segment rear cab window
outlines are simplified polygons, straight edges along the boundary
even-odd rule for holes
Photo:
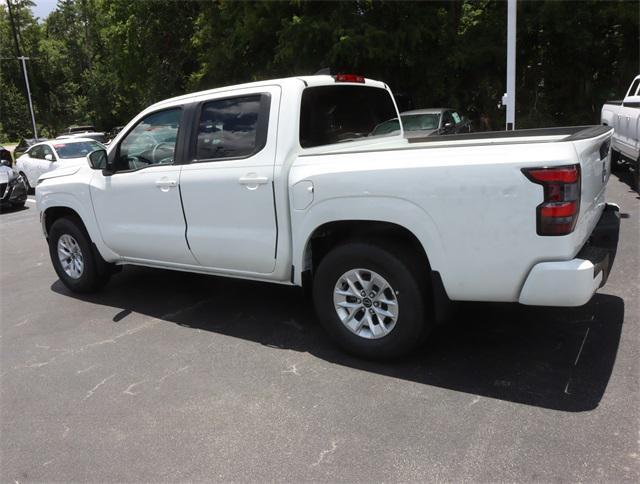
[[[303,91],[301,105],[299,141],[302,148],[307,148],[391,135],[399,133],[398,113],[390,93],[383,88],[360,85],[329,85],[308,87]]]

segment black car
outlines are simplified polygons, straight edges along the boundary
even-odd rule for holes
[[[10,151],[0,145],[0,164],[7,164],[7,162],[9,166],[13,166],[13,159]]]
[[[46,138],[22,138],[21,140],[14,150],[14,160],[18,160],[16,159],[23,154],[32,146],[37,143],[48,140]]]
[[[24,207],[27,197],[27,189],[24,181],[17,171],[11,166],[12,162],[10,152],[0,145],[0,208],[4,208],[8,207],[15,208]]]
[[[107,132],[106,136],[107,140],[106,139],[106,144],[110,143],[116,136],[124,127],[125,126],[116,126],[111,129],[111,130]]]

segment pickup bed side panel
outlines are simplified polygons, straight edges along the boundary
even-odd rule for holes
[[[571,142],[553,142],[503,145],[466,146],[303,156],[294,163],[290,176],[291,187],[300,181],[310,181],[315,189],[313,203],[301,210],[291,209],[294,238],[294,263],[297,273],[303,265],[304,247],[315,227],[332,220],[356,219],[387,221],[401,225],[417,236],[424,247],[433,269],[439,271],[447,293],[452,300],[517,301],[527,275],[535,263],[552,260],[571,260],[584,244],[583,236],[543,237],[536,235],[536,207],[544,200],[542,187],[532,183],[522,174],[522,168],[573,164],[577,162],[575,148]]]
[[[633,160],[637,160],[640,155],[640,96],[632,96],[629,98],[625,98],[624,102],[611,102],[604,104],[601,113],[601,122],[615,129],[612,144],[613,148],[627,158]]]

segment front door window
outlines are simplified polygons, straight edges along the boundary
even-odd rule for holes
[[[155,165],[164,165],[173,164],[176,144],[180,124],[182,109],[174,108],[150,114],[138,123],[121,141],[116,158],[116,171],[134,170]]]

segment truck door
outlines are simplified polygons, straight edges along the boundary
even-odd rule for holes
[[[115,173],[105,176],[101,171],[96,171],[91,181],[91,195],[97,220],[104,243],[120,256],[131,260],[175,263],[197,265],[187,245],[185,235],[185,222],[182,210],[178,185],[181,165],[176,163],[180,161],[181,151],[176,149],[182,136],[181,127],[183,115],[180,106],[157,111],[147,115],[135,125],[108,154],[115,159]]]
[[[187,226],[187,239],[193,255],[203,267],[226,271],[266,274],[273,272],[275,265],[277,232],[273,181],[280,88],[275,86],[254,90],[242,90],[218,94],[200,103],[196,110],[196,119],[190,141],[190,162],[183,166],[180,181],[182,200]]]

